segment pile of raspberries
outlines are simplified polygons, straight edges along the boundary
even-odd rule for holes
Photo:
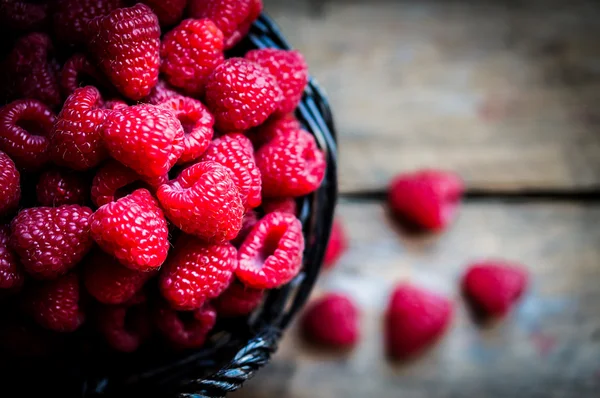
[[[295,51],[264,49],[250,51],[242,58],[226,58],[225,53],[242,39],[262,10],[261,0],[58,0],[54,2],[27,2],[11,0],[0,3],[0,22],[18,34],[1,61],[2,76],[9,77],[0,86],[5,105],[0,112],[0,351],[34,354],[50,350],[67,334],[91,329],[116,351],[133,352],[148,340],[160,336],[169,348],[201,348],[218,317],[246,316],[259,306],[266,290],[288,283],[300,272],[305,244],[300,221],[296,217],[295,199],[317,190],[324,176],[327,161],[315,141],[293,115],[309,78],[303,56]]]

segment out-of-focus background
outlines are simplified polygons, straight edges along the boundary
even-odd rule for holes
[[[361,307],[363,339],[356,349],[346,355],[319,352],[302,342],[295,327],[287,333],[273,362],[233,397],[279,398],[378,397],[600,397],[600,3],[591,0],[431,1],[265,0],[265,9],[278,22],[289,41],[305,54],[312,73],[329,93],[339,131],[341,199],[337,213],[349,234],[350,246],[335,269],[323,274],[315,293],[336,290],[349,293]],[[397,229],[386,214],[382,193],[393,174],[422,167],[437,167],[458,172],[466,181],[469,191],[457,222],[441,236],[409,237]],[[384,357],[381,318],[391,286],[402,279],[455,297],[457,313],[450,331],[430,352],[409,364],[391,365]],[[500,257],[525,263],[533,278],[529,291],[510,317],[484,329],[472,321],[456,286],[466,263],[482,257]]]

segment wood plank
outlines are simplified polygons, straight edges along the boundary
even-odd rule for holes
[[[300,341],[295,327],[286,335],[273,362],[233,397],[287,398],[372,397],[434,398],[479,396],[493,398],[518,397],[596,397],[600,387],[600,240],[600,205],[479,203],[465,205],[456,226],[438,238],[411,238],[399,233],[389,221],[380,203],[341,203],[338,212],[348,231],[351,246],[336,269],[321,278],[316,295],[324,291],[345,291],[355,298],[362,311],[363,337],[358,347],[347,356],[319,352]],[[420,359],[403,366],[392,366],[384,357],[381,336],[381,315],[393,283],[405,279],[446,294],[455,300],[457,312],[452,328],[440,343]],[[518,307],[508,318],[492,327],[482,328],[473,323],[457,288],[457,283],[467,261],[484,257],[502,257],[524,262],[532,273],[532,286]]]
[[[600,186],[600,63],[600,6],[589,0],[497,2],[383,1],[356,2],[336,0],[321,2],[316,15],[308,0],[291,2],[266,0],[266,9],[280,25],[291,42],[306,55],[312,73],[328,91],[339,128],[341,144],[341,188],[343,192],[380,189],[386,186],[391,176],[399,171],[429,166],[446,168],[460,172],[472,188],[516,191],[529,188],[548,189],[588,189]]]

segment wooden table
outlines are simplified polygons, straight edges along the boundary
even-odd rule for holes
[[[266,9],[279,23],[290,40],[305,54],[312,71],[329,93],[339,128],[341,158],[340,171],[342,198],[337,212],[349,235],[350,247],[335,270],[322,276],[314,296],[326,291],[345,291],[355,298],[362,311],[362,341],[348,356],[321,352],[305,345],[291,327],[272,363],[234,397],[262,398],[395,397],[600,397],[600,22],[600,6],[590,1],[559,1],[549,0],[504,2],[432,1],[266,1]],[[466,181],[470,191],[455,225],[443,235],[417,238],[402,234],[387,217],[382,193],[393,174],[425,166],[456,170]],[[456,298],[457,315],[447,336],[426,355],[408,364],[392,365],[384,358],[380,317],[392,285],[405,279]],[[526,263],[532,275],[532,287],[512,315],[492,327],[482,328],[472,321],[456,286],[466,262],[484,257],[502,257]]]

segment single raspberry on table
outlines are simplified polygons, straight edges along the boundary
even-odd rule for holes
[[[520,264],[502,260],[489,260],[476,262],[470,265],[462,280],[462,288],[466,296],[471,302],[476,310],[488,316],[499,317],[506,315],[526,290],[528,282],[528,275],[526,269]]]
[[[202,94],[208,78],[217,66],[224,62],[223,45],[223,35],[213,22],[207,19],[186,19],[164,36],[161,47],[161,55],[162,61],[160,70],[164,77],[172,86],[180,88],[189,95],[198,96]]]
[[[151,91],[148,96],[142,99],[140,102],[154,105],[158,105],[172,98],[182,97],[182,95],[176,91],[171,87],[165,81],[159,80],[155,87]]]
[[[252,146],[250,140],[240,133],[233,133],[224,135],[214,140],[210,145],[202,157],[201,161],[212,161],[227,167],[234,182],[239,191],[242,203],[246,209],[258,207],[261,203],[261,177],[260,172],[256,165],[253,154],[249,150]]]
[[[59,207],[36,207],[23,210],[11,221],[11,246],[18,255],[21,262],[27,272],[36,279],[54,279],[65,274],[79,263],[92,247],[93,243],[90,234],[90,218],[92,214],[91,209],[77,205],[64,205]]]
[[[83,282],[88,293],[98,301],[104,304],[121,304],[125,303],[135,296],[142,288],[147,281],[156,274],[153,272],[141,272],[127,268],[120,264],[118,260],[101,251],[95,251],[86,258],[83,274]]]
[[[192,237],[183,237],[178,240],[172,254],[161,271],[159,282],[161,294],[174,310],[187,311],[200,308],[208,300],[215,298],[224,291],[233,279],[233,274],[237,266],[237,251],[230,243],[218,244],[204,243]]]
[[[156,201],[146,189],[138,189],[132,193],[114,202],[103,205],[91,217],[90,227],[92,236],[101,249],[118,259],[121,264],[135,271],[148,272],[159,268],[165,261],[169,248],[167,223],[161,210]]]
[[[258,214],[254,210],[250,210],[244,214],[242,221],[242,226],[238,234],[231,242],[236,248],[239,248],[247,236],[254,227],[259,220]]]
[[[402,174],[393,179],[388,190],[388,202],[391,209],[394,214],[404,220],[423,229],[437,231],[444,229],[455,217],[464,189],[463,183],[459,176],[451,172],[436,170],[421,170],[416,172]]]
[[[282,137],[286,137],[289,139],[294,139],[295,135],[303,128],[300,123],[293,114],[279,115],[281,114],[275,114],[268,119],[265,123],[246,132],[246,134],[250,139],[257,150],[264,145],[276,138]]]
[[[189,312],[177,312],[164,303],[158,303],[153,310],[153,316],[154,322],[157,328],[167,341],[175,347],[180,349],[193,348],[199,348],[204,344],[209,333],[215,325],[217,314],[213,307],[206,305],[199,309]]]
[[[50,169],[42,173],[37,184],[36,189],[37,201],[42,206],[56,207],[69,204],[76,204],[85,205],[89,196],[90,184],[86,177],[82,174],[68,170],[54,169]]]
[[[180,96],[168,99],[161,103],[160,106],[170,109],[175,115],[181,123],[185,134],[183,140],[183,151],[178,161],[179,164],[188,163],[197,159],[206,151],[213,137],[214,133],[213,127],[214,123],[214,118],[208,109],[198,100],[187,97]]]
[[[235,238],[241,228],[244,210],[238,190],[230,176],[230,172],[223,166],[214,162],[200,162],[183,170],[177,178],[159,187],[157,196],[169,220],[184,232],[215,243],[227,241]]]
[[[89,85],[97,87],[106,87],[107,83],[101,73],[88,59],[84,54],[77,53],[70,57],[65,63],[61,72],[60,83],[62,92],[64,97],[69,97],[77,88],[84,87]]]
[[[325,175],[326,167],[325,155],[317,146],[313,136],[303,130],[298,130],[291,139],[281,137],[273,140],[259,149],[255,156],[257,165],[261,172],[263,197],[283,197],[287,196],[296,197],[305,195],[316,190],[320,185]]]
[[[48,16],[48,7],[46,4],[20,0],[3,0],[0,4],[0,23],[3,28],[10,31],[29,31],[42,29],[47,22]]]
[[[141,0],[138,2],[148,5],[157,16],[161,26],[171,26],[181,21],[183,14],[189,0]]]
[[[62,42],[68,44],[82,44],[85,40],[85,32],[90,21],[96,17],[108,15],[112,11],[117,9],[123,7],[123,0],[57,0],[55,6],[55,12],[53,16],[54,28],[57,38]]]
[[[308,82],[308,67],[304,58],[300,52],[296,51],[268,48],[249,51],[245,56],[246,59],[257,63],[268,70],[277,80],[279,86],[283,93],[283,99],[279,105],[278,112],[282,114],[286,114],[294,111],[300,102],[306,86]]]
[[[248,32],[253,22],[259,17],[263,7],[262,0],[190,0],[189,9],[189,13],[192,18],[207,18],[213,21],[224,34],[225,42],[225,48],[229,49],[239,42]]]
[[[20,174],[11,158],[3,152],[0,152],[0,218],[11,214],[18,208],[21,195]]]
[[[156,16],[149,7],[143,4],[138,4],[132,7],[116,9],[106,16],[96,17],[89,22],[87,29],[88,48],[91,54],[96,60],[100,68],[123,95],[132,100],[140,100],[148,95],[158,80],[160,61],[160,26]]]
[[[302,257],[304,249],[304,238],[302,232],[302,224],[295,216],[283,213],[269,213],[258,222],[246,238],[239,249],[238,254],[239,263],[236,272],[236,276],[244,285],[258,289],[272,289],[285,284],[293,279],[300,271],[302,264]]]
[[[359,316],[359,310],[351,299],[345,295],[337,293],[330,293],[318,299],[309,305],[302,317],[301,322],[302,331],[305,337],[312,342],[331,347],[338,348],[348,348],[356,345],[360,337]]]
[[[225,132],[245,130],[262,124],[278,107],[282,97],[282,93],[275,78],[264,68],[253,62],[240,58],[230,58],[218,66],[208,78],[205,91],[205,102],[215,117],[217,128]]]
[[[13,252],[9,245],[10,228],[7,226],[0,225],[0,299],[4,293],[12,293],[17,292],[22,288],[25,278],[24,272],[23,272],[15,254]]]
[[[146,303],[138,303],[136,304],[110,305],[99,306],[97,314],[97,319],[98,329],[109,346],[118,351],[129,353],[136,351],[151,335],[152,331],[152,324],[148,308]]]
[[[182,125],[173,112],[168,108],[146,104],[142,104],[112,111],[107,117],[101,129],[101,136],[106,147],[113,158],[142,175],[148,177],[160,177],[167,173],[180,157],[184,149],[183,143],[185,135]]]
[[[155,192],[158,187],[169,180],[166,174],[162,176],[153,178],[144,177],[118,162],[111,159],[104,164],[97,172],[93,180],[91,190],[91,198],[94,204],[98,207],[114,201],[123,197],[141,187],[148,189],[151,192]]]
[[[247,287],[237,280],[234,280],[227,289],[212,302],[219,316],[228,317],[234,317],[247,315],[251,313],[259,306],[263,299],[265,294],[265,290]]]
[[[419,355],[441,337],[450,325],[453,314],[453,305],[447,298],[420,288],[405,283],[396,286],[391,296],[385,316],[385,326],[386,348],[389,356],[395,359],[407,359]]]
[[[335,219],[332,226],[331,235],[327,247],[323,263],[324,268],[327,269],[332,268],[346,250],[348,245],[347,238],[345,233],[344,228],[339,219]]]
[[[265,214],[276,212],[289,213],[287,214],[297,215],[298,210],[297,205],[295,198],[288,197],[286,198],[270,198],[262,202],[261,206]]]

